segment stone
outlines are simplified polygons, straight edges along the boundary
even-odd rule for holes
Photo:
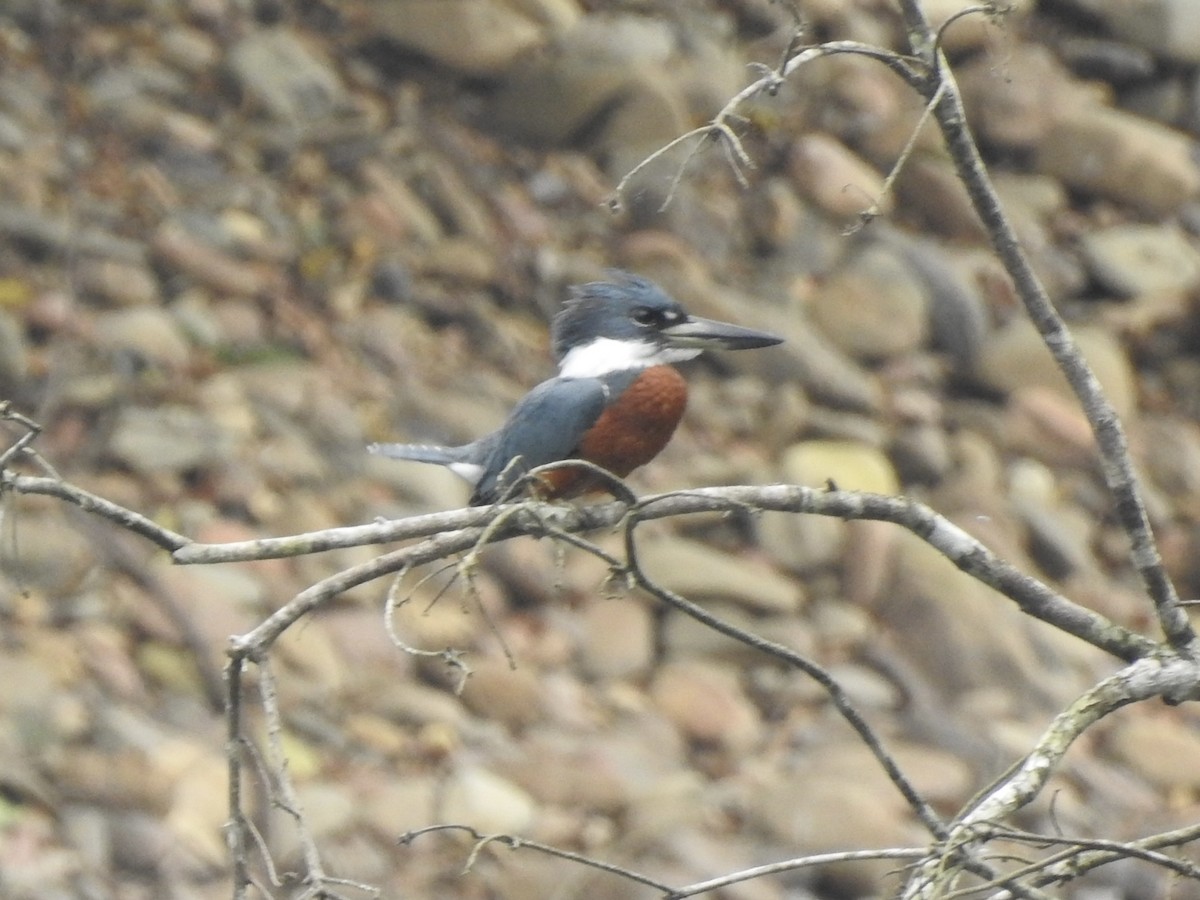
[[[781,471],[785,481],[823,489],[830,481],[840,490],[853,490],[892,495],[899,493],[900,487],[896,473],[886,455],[876,448],[849,441],[813,440],[795,444],[786,451],[781,461]]]
[[[799,137],[792,146],[788,161],[788,170],[793,182],[802,195],[836,220],[853,222],[863,213],[877,206],[879,213],[886,214],[892,210],[893,198],[883,190],[883,176],[872,166],[831,135],[819,132],[812,132]]]
[[[858,365],[847,355],[825,338],[818,329],[801,320],[800,327],[794,326],[786,332],[786,343],[779,348],[776,359],[781,353],[786,364],[777,374],[777,378],[785,376],[796,379],[813,398],[839,410],[870,412],[878,410],[882,404],[882,391],[877,379]]]
[[[933,347],[948,354],[959,368],[967,371],[975,361],[989,328],[988,310],[984,299],[972,276],[968,261],[955,258],[934,242],[898,238],[895,243],[902,257],[924,286],[929,302],[929,330]]]
[[[633,599],[618,597],[594,600],[582,612],[580,647],[580,662],[584,674],[596,679],[615,679],[635,677],[646,673],[653,663],[655,650],[654,619],[646,605]]]
[[[1191,764],[1200,752],[1200,735],[1196,734],[1191,724],[1171,715],[1143,712],[1142,714],[1114,721],[1107,743],[1110,751],[1116,758],[1155,786],[1168,791],[1182,791],[1195,792],[1200,786],[1200,775]]]
[[[1081,236],[1079,244],[1081,254],[1092,277],[1104,288],[1121,297],[1130,297],[1159,292],[1190,292],[1200,285],[1200,253],[1177,227],[1145,224],[1125,224],[1087,232]]]
[[[1013,150],[1036,150],[1047,138],[1047,134],[1062,111],[1080,102],[1086,94],[1048,47],[1032,44],[1012,48],[1007,77],[998,80],[994,67],[982,56],[966,64],[956,74],[973,131],[982,144]]]
[[[1077,400],[1052,387],[1034,385],[1019,388],[1012,393],[1004,416],[1001,438],[1005,447],[1011,451],[1024,454],[1051,465],[1086,465],[1096,458],[1095,439],[1089,423]]]
[[[147,306],[159,303],[159,284],[153,273],[143,264],[119,260],[93,258],[80,261],[75,270],[75,283],[83,294],[106,305],[123,306]]]
[[[29,354],[24,330],[14,317],[4,310],[0,308],[0,392],[10,397],[17,396],[22,386],[26,384],[29,372]]]
[[[970,0],[923,0],[924,13],[931,26],[940,36],[942,49],[953,59],[971,51],[991,49],[1005,28],[1020,28],[1034,5],[1032,0],[1015,0],[1004,7],[1002,17],[997,21],[986,7],[982,8]],[[944,27],[952,16],[958,16],[948,27]]]
[[[898,254],[888,247],[873,242],[851,256],[850,260],[820,285],[810,300],[809,312],[815,325],[838,347],[852,357],[865,360],[885,359],[910,353],[922,346],[928,336],[929,300],[924,283],[916,277]]]
[[[5,524],[9,536],[0,545],[0,568],[11,591],[37,589],[53,599],[64,600],[79,587],[85,577],[99,561],[94,547],[82,531],[72,525],[64,508],[39,508],[30,504],[15,504],[5,517],[9,519]]]
[[[191,347],[182,329],[169,311],[157,306],[138,307],[108,311],[98,315],[95,320],[95,339],[97,345],[108,352],[118,367],[134,372],[143,367],[148,366],[176,373],[186,370],[191,358]]]
[[[990,334],[980,354],[975,373],[985,385],[1006,395],[1024,387],[1041,387],[1050,388],[1069,400],[1075,400],[1074,393],[1032,323],[1022,316]],[[1082,325],[1072,329],[1076,344],[1093,370],[1108,398],[1121,418],[1127,420],[1136,411],[1137,389],[1134,372],[1124,349],[1109,331],[1097,326]]]
[[[114,459],[142,474],[181,473],[187,470],[215,465],[230,457],[232,447],[226,435],[214,426],[208,418],[185,406],[172,405],[153,408],[132,406],[119,410],[108,445],[108,452]]]
[[[1032,710],[1051,702],[1052,697],[1066,697],[1073,688],[1070,679],[1060,679],[1052,688],[1031,622],[1012,602],[958,569],[938,551],[908,531],[899,531],[893,550],[893,574],[879,594],[867,604],[887,630],[895,647],[941,697],[952,698],[972,690],[1003,682],[1019,693]]]
[[[469,826],[484,834],[520,834],[527,831],[534,822],[536,811],[535,803],[528,793],[512,782],[478,765],[464,764],[453,771],[442,787],[439,821]]]
[[[389,2],[372,4],[366,11],[370,36],[408,51],[417,53],[457,73],[478,77],[499,75],[543,45],[549,37],[549,31],[517,5],[497,0],[389,0]],[[570,19],[570,8],[557,3],[558,11],[556,17]],[[544,4],[538,4],[548,12],[553,12]]]
[[[1102,20],[1108,32],[1122,40],[1144,48],[1159,57],[1188,64],[1200,63],[1200,10],[1191,0],[1127,0],[1123,2],[1106,2],[1102,0],[1083,0],[1078,4]]]
[[[699,543],[679,538],[657,538],[641,542],[638,549],[640,563],[647,576],[655,583],[690,600],[725,600],[758,612],[793,612],[800,608],[804,599],[803,590],[795,581],[778,574],[762,562],[746,556],[736,556]]]
[[[504,659],[469,660],[472,671],[462,691],[463,703],[479,717],[502,723],[513,730],[528,727],[544,716],[544,693],[537,674],[528,664],[513,667]]]
[[[289,30],[280,28],[252,31],[229,50],[229,67],[244,91],[272,117],[293,126],[306,124],[333,116],[348,107],[348,100],[336,70],[308,43]]]
[[[901,169],[894,184],[899,206],[926,230],[953,241],[979,243],[986,241],[986,233],[970,198],[951,161],[940,153],[912,157]]]
[[[1075,108],[1066,108],[1051,124],[1034,152],[1037,171],[1060,178],[1067,186],[1078,191],[1127,204],[1147,216],[1160,217],[1174,214],[1200,194],[1200,171],[1197,167],[1192,141],[1184,134],[1125,112],[1093,104],[1085,104]]]
[[[362,798],[360,813],[366,823],[381,841],[394,842],[398,836],[412,830],[432,825],[438,821],[436,807],[439,787],[436,779],[430,775],[409,774],[402,778],[386,779]]]
[[[741,688],[734,671],[703,661],[670,662],[659,669],[651,686],[651,695],[657,707],[678,729],[686,739],[704,744],[711,744],[730,751],[749,751],[761,737],[762,725],[758,712]]]

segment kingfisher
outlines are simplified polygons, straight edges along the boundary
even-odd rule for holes
[[[530,470],[556,461],[583,460],[622,478],[653,459],[667,445],[686,407],[687,383],[673,364],[693,358],[708,349],[736,350],[762,348],[781,343],[783,338],[740,326],[694,316],[653,282],[628,272],[614,272],[609,280],[574,286],[551,326],[552,349],[559,373],[535,387],[519,401],[500,429],[462,446],[382,443],[369,445],[369,451],[383,456],[445,466],[474,487],[469,502],[474,507],[509,499]],[[603,479],[587,468],[566,466],[541,473],[530,482],[530,492],[542,499],[571,498],[603,487]]]

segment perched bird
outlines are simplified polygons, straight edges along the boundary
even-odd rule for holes
[[[470,505],[483,505],[506,499],[513,485],[532,469],[553,462],[580,458],[623,478],[652,459],[668,444],[687,402],[687,384],[672,364],[696,357],[706,349],[754,349],[779,344],[781,337],[692,315],[651,281],[622,271],[609,280],[576,286],[551,325],[552,348],[560,371],[519,400],[505,423],[496,431],[460,447],[401,444],[372,444],[368,450],[384,456],[445,466],[474,486]],[[562,467],[539,475],[531,491],[546,499],[572,497],[603,485],[601,478],[581,467]]]

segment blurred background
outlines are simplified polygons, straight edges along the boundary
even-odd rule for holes
[[[495,427],[522,393],[552,372],[546,327],[570,286],[620,266],[657,280],[692,311],[784,334],[782,347],[689,363],[692,404],[668,451],[630,479],[638,493],[720,484],[790,482],[906,494],[927,502],[1026,571],[1121,624],[1156,633],[1101,481],[1088,426],[1020,308],[932,128],[923,129],[891,192],[883,183],[919,124],[921,102],[879,63],[845,55],[804,65],[777,95],[746,103],[735,127],[754,166],[738,165],[711,139],[690,142],[639,170],[613,210],[616,182],[655,149],[708,119],[792,41],[851,39],[902,48],[898,11],[885,0],[294,0],[0,0],[0,395],[46,427],[36,446],[66,478],[201,541],[241,540],[460,507],[467,487],[441,469],[367,457],[369,440],[464,441]],[[396,846],[404,830],[449,821],[536,838],[681,884],[794,855],[929,841],[879,768],[811,680],[609,581],[600,561],[525,538],[487,551],[471,593],[447,574],[412,573],[396,626],[413,646],[465,648],[474,673],[460,697],[444,664],[400,654],[381,627],[386,583],[357,588],[286,634],[275,651],[290,768],[329,870],[409,898],[631,898],[654,892],[561,860],[492,847],[460,875],[470,844],[442,835]],[[371,547],[288,561],[178,569],[142,542],[48,499],[5,496],[0,511],[0,893],[9,898],[228,898],[221,672],[227,642],[316,580],[381,552]],[[944,35],[978,138],[1023,243],[1126,424],[1167,563],[1184,596],[1196,595],[1200,476],[1199,250],[1200,6],[1186,0],[1021,1],[1001,23],[973,14]],[[947,816],[1026,750],[1055,712],[1113,667],[1113,660],[1030,619],[893,526],[771,514],[656,522],[641,529],[644,568],[664,585],[829,667],[934,807]],[[1094,727],[1019,826],[1070,835],[1127,839],[1196,820],[1200,743],[1194,711],[1146,703]],[[742,884],[719,895],[740,900],[876,896],[895,887],[895,864],[819,868]],[[1094,897],[1194,897],[1198,886],[1132,862],[1098,871],[1079,893]],[[262,826],[281,872],[301,863],[290,820],[258,800]],[[925,9],[940,23],[967,4],[930,0]]]

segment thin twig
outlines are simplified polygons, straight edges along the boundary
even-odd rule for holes
[[[473,859],[486,843],[501,843],[514,850],[528,849],[597,869],[658,890],[670,896],[672,891],[670,886],[635,871],[587,856],[509,834],[483,834],[470,826],[458,824],[443,824],[429,826],[404,833],[397,841],[402,845],[407,845],[423,835],[444,831],[462,831],[470,835],[476,843],[468,859]]]
[[[1131,462],[1124,429],[1115,411],[1031,265],[993,187],[975,141],[971,135],[955,79],[943,56],[935,51],[935,38],[916,0],[900,0],[914,50],[931,54],[926,60],[933,77],[918,88],[927,98],[942,93],[933,108],[953,163],[992,242],[995,251],[1013,281],[1031,319],[1080,402],[1100,449],[1104,479],[1114,499],[1117,517],[1132,542],[1131,556],[1151,599],[1162,631],[1173,648],[1182,649],[1194,644],[1196,636],[1163,565],[1142,498],[1139,480]]]
[[[189,539],[158,524],[145,516],[68,483],[58,478],[19,475],[6,470],[0,472],[0,492],[10,490],[20,494],[32,494],[52,496],[73,504],[83,510],[109,520],[123,528],[140,535],[166,550],[175,551],[190,543]]]
[[[785,80],[802,65],[825,56],[840,54],[862,55],[882,62],[912,86],[922,85],[925,74],[918,60],[856,41],[833,41],[807,48],[787,56],[780,69],[759,69],[765,73],[733,96],[709,122],[670,141],[641,160],[620,179],[607,203],[611,210],[618,211],[631,183],[646,168],[687,142],[695,142],[673,179],[669,199],[679,182],[683,169],[708,139],[717,138],[730,160],[731,167],[740,183],[744,183],[743,168],[754,168],[754,163],[730,123],[739,117],[738,110],[744,103],[761,94],[774,96]]]
[[[459,669],[460,675],[454,691],[455,695],[461,694],[472,672],[471,668],[464,659],[462,651],[454,648],[447,648],[440,650],[427,650],[411,646],[401,638],[396,628],[395,611],[411,599],[412,592],[403,600],[399,600],[399,585],[409,570],[410,566],[405,566],[396,575],[389,586],[386,597],[384,616],[385,630],[393,644],[402,652],[411,656],[440,657],[449,667]],[[438,573],[432,573],[414,586],[413,591],[417,590],[424,581]]]
[[[241,719],[241,676],[244,665],[244,657],[237,656],[230,659],[225,670],[226,696],[226,743],[225,748],[228,776],[228,805],[230,818],[225,827],[226,841],[228,846],[233,869],[234,900],[245,900],[247,887],[250,883],[246,843],[247,818],[242,808]]]
[[[937,838],[944,838],[948,833],[944,824],[929,804],[909,781],[874,730],[858,710],[841,686],[824,668],[796,651],[732,624],[678,594],[659,585],[648,576],[639,564],[635,533],[640,520],[636,515],[627,519],[624,535],[626,564],[636,584],[667,605],[679,610],[716,631],[801,670],[823,688],[838,711],[874,755],[889,778],[927,829]]]
[[[1179,700],[1200,698],[1200,680],[1195,663],[1178,655],[1138,660],[1095,685],[1057,716],[1029,754],[1023,760],[978,794],[956,818],[950,837],[934,855],[917,869],[905,892],[906,897],[940,897],[950,890],[955,876],[953,857],[964,849],[977,846],[995,836],[999,828],[996,824],[1023,807],[1039,794],[1075,740],[1102,718],[1127,705],[1154,697],[1165,697]]]
[[[816,854],[753,867],[683,887],[670,892],[662,900],[680,900],[753,879],[813,867],[840,863],[887,859],[903,860],[923,858],[927,853],[927,848],[894,848],[890,849],[846,851]]]

